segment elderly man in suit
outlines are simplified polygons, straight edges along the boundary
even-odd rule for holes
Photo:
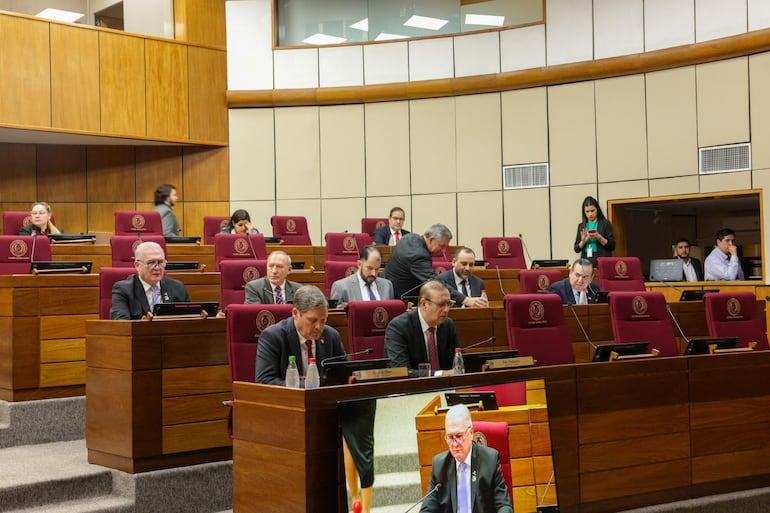
[[[482,292],[485,288],[484,282],[479,277],[472,275],[475,262],[475,254],[473,250],[463,246],[456,251],[452,261],[453,265],[453,270],[438,275],[437,279],[446,283],[450,290],[457,291],[463,296],[456,306],[479,307],[484,307],[488,306],[488,300],[480,297]]]
[[[470,413],[465,405],[459,404],[450,408],[445,417],[445,439],[449,449],[433,458],[428,490],[436,489],[435,493],[430,493],[423,502],[420,511],[422,513],[458,512],[463,513],[513,513],[509,492],[503,476],[498,450],[481,445],[473,441],[473,426]]]
[[[561,298],[563,304],[588,304],[597,302],[598,285],[592,281],[593,273],[593,265],[591,261],[587,259],[581,258],[574,261],[568,277],[556,283],[552,283],[547,292],[558,294]],[[582,298],[580,294],[585,293]]]
[[[332,285],[329,299],[335,299],[342,304],[351,301],[384,300],[393,299],[393,285],[388,279],[376,277],[381,264],[382,257],[380,250],[373,246],[364,246],[360,251],[357,272],[345,278],[335,281]]]
[[[449,310],[454,304],[445,283],[437,280],[430,280],[419,289],[419,307],[411,310],[391,320],[386,329],[384,344],[384,356],[391,359],[390,363],[391,367],[407,367],[411,376],[417,376],[419,363],[430,363],[432,373],[439,375],[442,370],[451,369],[456,348],[461,347],[453,320],[448,316]]]
[[[246,293],[245,298],[245,304],[282,304],[291,303],[295,292],[300,288],[301,284],[290,281],[286,279],[291,270],[291,260],[288,254],[279,250],[270,253],[267,260],[267,276],[247,283],[245,289]]]
[[[163,302],[189,302],[190,299],[185,287],[180,281],[164,276],[166,262],[164,253],[160,245],[154,242],[143,242],[136,247],[134,255],[134,264],[138,272],[127,279],[114,283],[112,291],[112,304],[110,312],[110,320],[137,320],[143,318],[147,313],[152,311],[153,305]]]
[[[388,222],[389,224],[376,230],[373,235],[373,242],[378,245],[382,246],[391,245],[396,245],[402,237],[410,232],[402,228],[405,220],[405,213],[403,209],[399,207],[393,207],[390,211]]]

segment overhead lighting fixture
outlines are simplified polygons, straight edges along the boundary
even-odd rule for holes
[[[82,18],[84,14],[75,12],[51,8],[47,8],[36,15],[38,17],[57,21],[68,22],[72,23]]]
[[[426,29],[431,30],[438,30],[448,23],[448,20],[441,19],[421,16],[413,15],[404,23],[404,26]]]
[[[348,40],[345,38],[328,35],[320,33],[317,33],[307,38],[302,40],[302,42],[307,44],[314,45],[322,45],[339,44]]]
[[[367,18],[348,26],[351,28],[359,30],[366,32],[368,32],[368,18]]]
[[[392,40],[409,38],[410,36],[386,33],[380,33],[375,39],[375,41],[381,41]]]
[[[504,16],[487,15],[475,14],[466,14],[465,23],[467,25],[478,25],[489,26],[502,27],[504,24]]]

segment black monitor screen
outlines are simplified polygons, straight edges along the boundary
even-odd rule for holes
[[[711,290],[683,290],[680,297],[680,301],[694,301],[703,300],[704,295],[710,293],[718,293],[719,291],[720,290],[716,289]]]
[[[321,365],[320,370],[321,385],[326,386],[348,384],[350,376],[356,371],[363,370],[368,370],[385,368],[389,366],[390,358],[381,358],[379,359],[353,360],[351,361],[345,360],[331,361]]]
[[[469,353],[463,353],[463,360],[466,373],[481,372],[483,365],[490,360],[510,358],[514,358],[518,356],[519,351],[515,349],[492,351]]]
[[[614,352],[621,356],[644,354],[648,352],[649,344],[648,342],[638,342],[634,343],[627,343],[600,345],[596,346],[596,351],[593,358],[593,362],[598,362],[609,361],[612,352]]]
[[[712,338],[692,339],[688,343],[684,355],[705,354],[709,354],[709,347],[712,345],[716,345],[716,349],[733,349],[737,347],[739,341],[739,337],[719,337],[717,338]]]

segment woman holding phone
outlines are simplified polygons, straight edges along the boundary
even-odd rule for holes
[[[595,198],[588,196],[582,202],[582,221],[578,226],[574,247],[574,251],[581,254],[581,257],[590,260],[596,265],[596,258],[610,256],[615,247],[615,242],[612,224],[606,219],[598,202]]]

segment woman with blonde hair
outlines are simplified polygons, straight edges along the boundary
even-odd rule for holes
[[[30,224],[23,226],[19,231],[18,235],[30,235],[37,234],[41,235],[62,234],[61,230],[54,225],[51,221],[51,206],[45,202],[37,202],[32,205],[30,213]]]

